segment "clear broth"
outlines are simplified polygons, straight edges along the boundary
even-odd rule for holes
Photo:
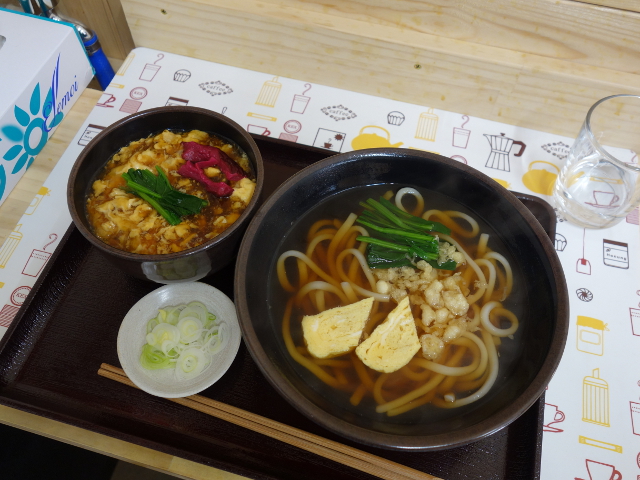
[[[331,196],[298,220],[285,235],[274,256],[268,280],[269,290],[269,319],[275,335],[290,365],[303,381],[319,398],[343,410],[345,418],[365,417],[376,423],[408,425],[458,416],[485,403],[500,390],[501,379],[507,378],[516,366],[521,355],[520,347],[523,336],[524,307],[527,303],[526,292],[521,280],[522,276],[517,263],[495,229],[488,226],[477,214],[450,198],[439,193],[418,188],[425,201],[425,209],[454,210],[468,214],[478,222],[481,233],[489,233],[489,248],[505,256],[513,269],[514,283],[513,292],[503,304],[520,319],[520,327],[511,338],[504,338],[498,347],[499,363],[498,379],[489,394],[475,403],[454,409],[445,409],[427,404],[397,416],[390,417],[383,413],[376,413],[376,402],[367,394],[359,405],[353,406],[349,400],[353,390],[345,391],[332,388],[290,357],[286,350],[281,329],[285,303],[289,296],[281,287],[276,274],[276,262],[281,253],[288,250],[304,251],[307,233],[312,224],[321,219],[338,219],[343,222],[351,212],[361,214],[362,208],[358,203],[369,198],[378,198],[388,191],[396,192],[405,185],[386,184],[354,188]],[[296,346],[304,345],[300,323],[302,314],[294,309],[291,319],[291,333]],[[469,248],[470,244],[477,244],[478,236],[469,240],[452,235],[471,255],[475,248]],[[412,208],[410,195],[403,199],[408,210]],[[335,359],[349,359],[347,354]],[[295,285],[295,278],[289,279]],[[420,350],[416,355],[422,355]],[[461,394],[458,398],[466,396]]]

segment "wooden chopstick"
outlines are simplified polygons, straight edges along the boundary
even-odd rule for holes
[[[262,434],[353,468],[386,480],[443,480],[439,478],[374,455],[304,431],[296,428],[208,398],[200,395],[193,395],[188,397],[166,399],[176,403]],[[99,375],[133,387],[138,388],[126,375],[122,369],[103,363],[98,371]]]

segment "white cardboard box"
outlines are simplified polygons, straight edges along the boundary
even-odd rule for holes
[[[79,36],[72,25],[0,8],[0,205],[2,203],[42,149],[60,122],[92,79],[94,72]]]

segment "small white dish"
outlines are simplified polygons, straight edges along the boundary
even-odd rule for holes
[[[119,330],[117,341],[117,352],[122,367],[128,377],[142,390],[153,395],[166,398],[184,397],[198,393],[212,385],[226,372],[232,363],[239,349],[241,334],[234,304],[227,296],[215,288],[200,282],[167,285],[152,291],[137,302],[125,316]],[[222,350],[213,356],[212,362],[198,375],[191,379],[179,381],[175,378],[173,369],[155,370],[146,370],[140,363],[142,348],[146,342],[146,330],[148,321],[156,316],[159,308],[187,303],[200,300],[212,314],[226,323],[228,327],[228,341]]]

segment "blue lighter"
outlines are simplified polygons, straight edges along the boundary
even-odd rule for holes
[[[54,21],[61,21],[73,24],[82,40],[91,64],[95,71],[95,75],[102,90],[107,87],[115,75],[114,71],[102,49],[96,33],[78,21],[55,12],[55,8],[49,8],[44,4],[43,0],[39,0],[39,4],[43,15]]]

